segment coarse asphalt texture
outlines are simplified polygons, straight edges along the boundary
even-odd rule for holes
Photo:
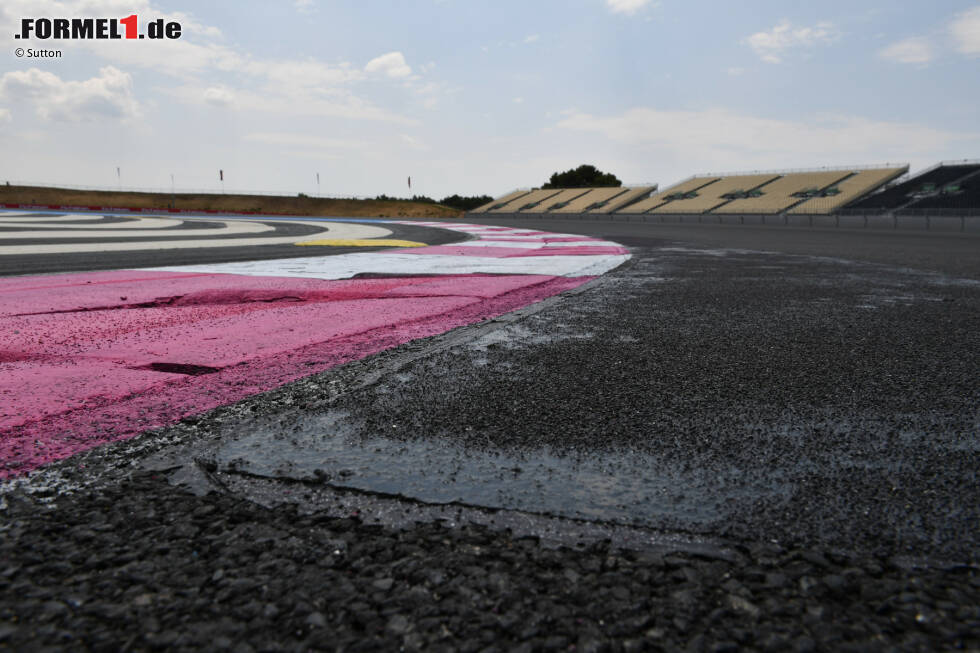
[[[0,647],[97,649],[356,650],[935,650],[980,647],[977,453],[980,292],[976,237],[919,238],[795,230],[650,226],[543,221],[520,225],[603,236],[633,246],[633,262],[576,292],[512,317],[407,345],[159,431],[66,460],[4,496],[0,565]]]

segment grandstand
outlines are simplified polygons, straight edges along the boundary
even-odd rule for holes
[[[659,192],[655,186],[520,190],[513,192],[476,209],[475,213],[558,215],[593,215],[656,216],[713,215],[722,221],[725,215],[739,216],[740,223],[747,216],[759,216],[764,223],[766,215],[798,216],[811,216],[889,213],[936,215],[945,211],[957,216],[971,211],[980,216],[980,161],[943,162],[905,181],[899,181],[908,174],[909,165],[894,165],[739,174],[697,175]]]
[[[516,190],[487,204],[481,206],[471,211],[473,213],[484,213],[494,209],[501,208],[512,201],[524,196],[528,195],[530,191],[524,190]]]
[[[629,205],[618,211],[622,213],[637,214],[646,212],[664,204],[672,199],[680,199],[686,195],[694,193],[703,187],[718,180],[718,177],[696,177],[675,185],[662,192],[656,193],[649,198]]]
[[[826,215],[834,212],[846,205],[874,190],[900,177],[908,172],[908,166],[862,170],[837,183],[832,187],[839,193],[831,194],[818,194],[788,210],[787,214],[797,214]]]
[[[656,185],[652,186],[647,186],[631,188],[601,205],[588,211],[591,214],[609,214],[619,210],[635,202],[646,198],[649,194],[657,189]]]
[[[561,213],[565,214],[582,213],[594,208],[598,208],[618,196],[631,190],[624,187],[606,187],[590,189],[585,194],[573,200],[564,206],[553,209],[551,213]]]
[[[957,210],[976,209],[980,208],[980,170],[972,174],[944,186],[935,193],[920,198],[910,205],[909,209],[946,210]]]
[[[980,162],[943,162],[899,184],[890,187],[881,192],[869,196],[850,205],[847,209],[858,209],[868,211],[887,211],[908,208],[938,208],[942,205],[960,205],[959,208],[978,208],[978,204],[974,202],[971,206],[961,206],[970,203],[972,194],[963,192],[961,184],[977,184],[976,176],[980,171]],[[959,195],[962,199],[956,200]]]
[[[739,175],[722,177],[694,192],[692,197],[685,196],[681,198],[671,200],[652,210],[651,213],[662,214],[696,214],[707,213],[719,206],[728,203],[733,197],[744,196],[754,196],[759,192],[758,188],[778,178],[778,174],[757,174],[753,175]]]
[[[513,200],[504,204],[495,206],[488,211],[491,213],[513,213],[524,210],[530,209],[562,192],[560,189],[549,189],[545,190],[539,189],[530,192],[520,196]]]
[[[555,195],[526,210],[527,213],[543,213],[550,210],[561,208],[577,198],[588,193],[590,189],[584,188],[570,189],[562,190]]]
[[[738,214],[775,214],[780,213],[801,202],[804,198],[831,190],[835,184],[852,175],[851,171],[835,171],[831,172],[821,171],[822,172],[790,173],[763,185],[758,190],[760,194],[737,198],[715,209],[713,213]]]

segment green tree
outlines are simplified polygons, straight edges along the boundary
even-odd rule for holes
[[[456,194],[442,199],[440,203],[446,206],[466,211],[469,211],[485,204],[492,202],[493,198],[487,195],[467,197]]]
[[[550,180],[542,186],[543,189],[562,188],[605,187],[622,187],[622,183],[614,174],[601,172],[593,165],[584,164],[574,169],[551,175]]]

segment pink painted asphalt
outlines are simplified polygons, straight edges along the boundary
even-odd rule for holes
[[[332,281],[123,271],[0,280],[2,303],[0,344],[0,478],[11,477],[109,441],[124,439],[400,344],[499,315],[582,284],[590,279],[523,275],[432,277]],[[154,362],[218,368],[217,373],[195,376],[145,369]],[[163,305],[135,306],[153,302],[163,297]]]
[[[250,276],[215,272],[128,270],[0,279],[0,479],[22,475],[43,465],[108,442],[122,440],[404,343],[500,315],[583,284],[593,276],[554,276],[550,274],[451,274],[451,265],[430,276],[330,280],[281,276]],[[595,239],[516,230],[452,225],[485,240],[522,242],[523,247],[443,246],[398,250],[402,253],[435,254],[431,260],[544,256],[622,257],[626,250]],[[559,242],[579,245],[548,247]]]

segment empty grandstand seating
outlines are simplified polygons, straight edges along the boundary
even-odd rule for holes
[[[937,188],[934,192],[918,199],[907,207],[911,209],[950,210],[980,209],[980,170],[956,181]]]
[[[643,213],[666,203],[672,198],[679,198],[690,193],[694,193],[699,189],[711,183],[717,181],[718,177],[697,177],[685,181],[675,185],[662,192],[656,193],[649,198],[640,201],[629,205],[618,211],[622,213],[636,214]]]
[[[715,209],[712,213],[737,214],[774,214],[779,213],[804,200],[806,192],[818,193],[832,187],[836,183],[851,175],[851,171],[822,172],[791,173],[774,180],[759,188],[760,195],[735,199]]]
[[[531,208],[542,202],[547,200],[561,192],[560,189],[534,190],[507,203],[490,209],[490,213],[512,213]]]
[[[492,209],[499,208],[516,199],[523,196],[526,196],[531,191],[525,190],[516,190],[500,198],[496,199],[489,203],[481,206],[471,211],[473,213],[484,213]]]
[[[568,189],[560,191],[555,195],[526,210],[525,212],[532,213],[542,213],[556,208],[560,208],[570,202],[579,197],[588,193],[590,189],[584,188]]]
[[[833,185],[839,193],[813,197],[789,209],[786,213],[793,214],[829,214],[875,189],[905,174],[908,170],[908,166],[862,170]]]
[[[531,214],[554,213],[609,213],[645,197],[655,190],[657,186],[645,186],[636,188],[616,187],[558,189],[540,189],[529,191],[516,191],[474,210],[473,213],[524,213]]]
[[[880,210],[893,210],[902,208],[915,202],[921,196],[935,193],[947,185],[954,184],[960,180],[969,177],[980,170],[980,163],[953,163],[949,164],[941,164],[879,193],[873,194],[850,205],[847,209]]]
[[[777,174],[757,174],[755,175],[740,175],[723,177],[695,191],[696,196],[690,198],[686,197],[672,200],[652,210],[651,213],[678,214],[696,214],[709,212],[716,207],[729,202],[732,194],[741,193],[750,194],[759,187],[779,177]]]
[[[980,161],[959,161],[940,164],[912,178],[888,187],[908,173],[908,165],[895,165],[864,169],[848,168],[693,177],[657,193],[656,186],[526,190],[513,192],[477,209],[473,213],[572,214],[617,214],[642,216],[697,215],[736,215],[741,222],[747,216],[786,215],[840,215],[856,212],[908,211],[976,211],[980,216]]]
[[[568,214],[577,213],[583,213],[592,208],[599,208],[595,205],[606,203],[619,195],[629,191],[630,189],[622,187],[605,187],[601,188],[590,189],[583,195],[573,200],[564,206],[552,210],[553,213],[564,213]]]
[[[608,214],[623,208],[635,202],[643,199],[651,193],[656,190],[657,186],[645,186],[627,189],[627,191],[615,197],[598,207],[587,211],[591,214]]]

